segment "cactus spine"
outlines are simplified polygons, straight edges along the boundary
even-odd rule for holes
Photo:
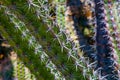
[[[115,58],[116,53],[115,52],[112,42],[109,31],[108,30],[109,26],[106,20],[106,15],[104,7],[104,3],[105,4],[103,0],[94,0],[95,2],[95,9],[96,21],[97,25],[96,30],[96,41],[97,57],[98,62],[97,69],[100,76],[100,79],[105,80],[105,79],[108,80],[115,79],[113,80],[118,80],[119,78],[118,71],[120,69],[117,68],[118,66],[117,60]]]

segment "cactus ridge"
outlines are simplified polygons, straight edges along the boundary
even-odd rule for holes
[[[45,62],[46,66],[46,67],[50,69],[52,75],[53,74],[55,77],[55,79],[59,79],[57,78],[64,80],[65,80],[64,76],[62,79],[61,76],[62,78],[61,74],[57,69],[57,68],[48,57],[48,56],[43,50],[42,52],[42,54],[40,50],[42,50],[41,48],[43,47],[37,43],[34,37],[30,34],[28,29],[24,27],[25,25],[25,24],[17,19],[17,16],[16,16],[10,12],[8,8],[4,6],[5,10],[6,15],[7,14],[11,21],[15,26],[14,25],[15,29],[18,29],[21,33],[25,32],[26,35],[23,37],[25,40],[28,40],[29,46],[28,48],[32,49],[33,47],[35,50],[36,51],[37,46],[39,49],[38,51],[38,48],[36,54],[41,53],[40,56],[42,62]],[[57,75],[56,73],[57,71]],[[60,74],[60,78],[59,76]]]
[[[94,0],[95,2],[95,8],[96,12],[95,10],[97,22],[97,26],[96,31],[97,29],[96,33],[97,31],[96,36],[96,43],[97,47],[96,45],[97,53],[97,57],[98,63],[97,67],[102,69],[100,69],[101,74],[100,72],[101,77],[105,77],[103,78],[109,80],[112,79],[117,80],[119,79],[118,70],[120,69],[116,70],[117,64],[118,66],[117,60],[114,59],[114,55],[116,54],[114,50],[113,45],[111,40],[109,31],[108,30],[109,26],[107,24],[105,13],[104,5],[104,1],[102,0]]]
[[[88,57],[92,59],[93,58],[94,59],[95,58],[94,54],[95,56],[95,50],[94,52],[93,47],[90,46],[87,42],[84,37],[84,33],[83,35],[82,30],[79,29],[85,26],[80,26],[79,21],[79,19],[83,16],[80,16],[80,11],[82,10],[78,10],[82,8],[80,7],[84,5],[83,4],[81,1],[70,1],[72,2],[68,1],[69,3],[66,2],[66,6],[67,4],[66,9],[67,7],[66,12],[66,20],[68,20],[67,24],[65,25],[69,25],[69,24],[72,26],[67,26],[70,28],[75,27],[73,28],[76,33],[76,35],[79,37],[75,38],[79,41],[79,45],[81,46],[85,46],[80,48],[82,49],[81,50],[86,53],[83,53],[88,56]],[[79,2],[79,6],[78,4]]]
[[[119,14],[119,8],[120,0],[104,0],[106,1],[100,0],[66,0],[66,4],[64,0],[8,0],[0,0],[0,34],[6,38],[17,54],[17,59],[15,63],[13,61],[14,70],[13,75],[14,79],[23,80],[54,80],[52,79],[59,80],[112,80],[110,79],[116,80],[120,80],[119,69],[119,45],[119,27],[120,23]],[[115,10],[115,16],[114,12]]]
[[[96,59],[96,55],[95,51],[93,47],[89,45],[85,39],[83,32],[82,34],[83,31],[79,29],[83,27],[84,26],[79,26],[79,19],[81,16],[80,17],[80,12],[79,11],[81,10],[78,10],[82,7],[80,6],[84,4],[79,4],[78,6],[78,3],[82,3],[79,1],[77,3],[76,2],[77,1],[72,1],[69,3],[66,2],[66,10],[65,14],[66,22],[66,27],[69,27],[66,29],[71,29],[73,30],[69,30],[69,32],[70,34],[70,31],[74,31],[77,37],[76,38],[74,41],[77,40],[80,42],[78,43],[80,47],[80,48],[84,53],[85,56],[86,54],[89,59],[89,61],[86,61],[86,62],[90,62],[90,60],[94,60],[93,61],[94,64],[96,62],[94,62]],[[75,3],[77,4],[75,6]],[[83,53],[82,56],[83,58]],[[73,4],[71,3],[73,2]],[[91,67],[90,65],[89,67]],[[84,60],[85,61],[85,58]]]
[[[120,44],[119,38],[120,38],[119,34],[120,35],[119,29],[115,19],[115,15],[114,17],[113,12],[115,10],[112,9],[114,5],[112,2],[113,1],[108,1],[107,5],[109,10],[109,12],[108,12],[110,16],[110,20],[112,25],[112,28],[114,32],[112,34],[114,37],[117,44],[117,48],[119,49],[119,44],[120,46],[119,42]]]

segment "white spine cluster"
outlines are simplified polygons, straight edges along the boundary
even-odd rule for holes
[[[56,1],[56,6],[57,4],[56,9],[57,9],[56,12],[57,10],[56,15],[57,17],[56,18],[58,19],[54,20],[53,20],[51,15],[49,15],[50,13],[51,8],[50,8],[49,4],[45,4],[49,2],[46,0],[47,1],[40,0],[36,1],[32,0],[28,0],[28,3],[29,7],[34,7],[35,13],[36,11],[36,15],[38,18],[42,18],[45,23],[47,23],[47,25],[49,28],[49,30],[53,32],[59,42],[60,46],[61,44],[62,51],[63,49],[63,48],[67,50],[68,52],[68,60],[70,57],[74,59],[76,68],[76,71],[78,66],[81,68],[86,69],[82,72],[84,72],[84,76],[89,76],[91,80],[96,79],[96,77],[95,76],[90,74],[88,74],[90,75],[86,74],[90,72],[90,67],[94,66],[96,64],[90,63],[89,64],[89,60],[86,60],[85,57],[81,57],[81,59],[77,53],[77,50],[81,48],[77,46],[79,45],[77,44],[79,44],[77,40],[76,39],[74,43],[74,40],[72,43],[71,38],[66,32],[65,23],[64,15],[58,13],[63,10],[64,12],[65,6],[64,4],[61,5],[59,1]],[[57,32],[53,30],[54,26],[57,26],[58,27],[60,32],[59,33],[55,33]],[[60,37],[65,34],[67,39],[66,41],[61,40]],[[73,46],[71,47],[67,46],[70,44]],[[75,36],[76,38],[76,36],[73,32],[73,37]],[[83,47],[82,45],[81,47]],[[87,62],[87,66],[86,64]],[[73,44],[75,45],[72,45]],[[82,54],[82,51],[81,52]]]
[[[38,55],[36,54],[40,55],[40,57],[41,59],[48,69],[50,69],[52,75],[53,74],[55,78],[55,80],[65,80],[65,77],[60,73],[62,72],[58,71],[57,67],[53,64],[48,55],[43,51],[42,47],[36,40],[34,36],[32,36],[32,35],[29,31],[25,26],[24,22],[20,21],[15,14],[12,14],[8,8],[4,6],[3,8],[5,9],[5,13],[7,14],[10,19],[11,23],[13,23],[16,31],[17,30],[20,31],[22,35],[20,36],[25,36],[21,38],[24,38],[22,39],[28,41],[29,45],[29,47],[35,50],[35,54]]]

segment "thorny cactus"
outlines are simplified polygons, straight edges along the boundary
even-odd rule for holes
[[[114,79],[114,80],[118,80],[119,78],[119,70],[118,63],[116,59],[116,53],[114,49],[113,43],[112,42],[112,38],[110,36],[110,32],[108,30],[109,26],[106,19],[106,13],[105,13],[106,11],[104,7],[105,4],[104,1],[100,0],[95,0],[95,6],[96,22],[97,25],[96,30],[96,45],[97,55],[97,59],[98,63],[97,64],[98,74],[101,75],[101,78],[109,80]]]
[[[16,80],[14,79],[21,80],[113,80],[119,80],[120,75],[119,70],[119,60],[120,40],[120,26],[119,28],[120,22],[120,1],[118,0],[65,0],[8,0],[0,0],[0,36],[0,43],[2,46],[0,46],[0,59],[1,63],[0,64],[3,70],[0,69],[0,79],[5,80]],[[7,42],[11,45],[9,46],[10,50],[5,50],[9,48],[3,49],[3,43]],[[8,63],[3,61],[8,61],[9,65],[2,65]]]

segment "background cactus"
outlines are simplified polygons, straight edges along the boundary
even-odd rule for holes
[[[0,50],[0,79],[3,80],[61,80],[111,80],[111,79],[115,80],[119,80],[119,52],[120,44],[119,37],[120,39],[119,32],[120,34],[119,27],[120,22],[119,15],[119,4],[120,4],[119,0],[113,0],[115,1],[107,0],[104,1],[102,0],[48,0],[0,0],[0,45],[1,43]],[[114,10],[115,16],[113,13]],[[109,24],[109,27],[106,25]]]

